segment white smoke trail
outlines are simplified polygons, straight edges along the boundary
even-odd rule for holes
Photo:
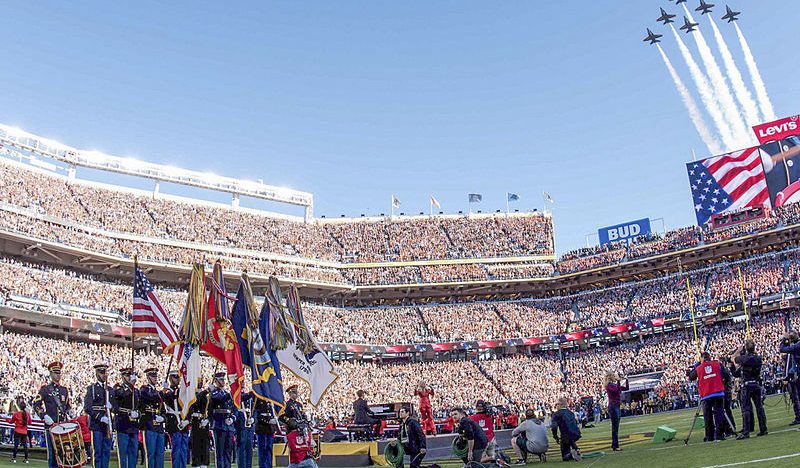
[[[677,42],[681,53],[686,62],[693,80],[698,90],[699,95],[717,130],[721,138],[724,147],[723,151],[737,148],[736,142],[733,137],[730,126],[728,125],[718,104],[714,97],[710,84],[673,25],[669,25]]]
[[[701,138],[710,152],[710,154],[718,154],[723,152],[717,138],[709,128],[696,102],[678,74],[671,62],[662,48],[659,43],[656,45],[681,97],[690,117],[698,132]]]
[[[709,19],[717,45],[719,49],[726,71],[737,99],[741,105],[747,126],[751,127],[761,122],[758,113],[758,107],[750,91],[747,87],[728,47],[723,37],[712,16],[709,15]]]
[[[712,52],[705,39],[701,31],[699,29],[691,33],[694,37],[700,55],[713,88],[714,94],[719,103],[725,118],[731,127],[735,142],[738,148],[748,146],[751,139],[746,125],[732,96],[726,80],[721,71]],[[683,2],[683,6],[687,16],[691,22],[695,22],[687,6]]]
[[[738,24],[734,21],[734,26],[737,33],[739,42],[744,54],[746,65],[752,79],[759,107],[764,118],[767,121],[775,120],[777,118],[770,100],[764,83],[750,48]]]

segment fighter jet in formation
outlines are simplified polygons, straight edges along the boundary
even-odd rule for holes
[[[727,20],[728,23],[738,20],[737,15],[738,17],[741,13],[742,12],[733,11],[730,7],[726,5],[726,13],[722,18],[723,20]]]
[[[698,26],[698,23],[691,22],[685,15],[684,18],[684,25],[679,28],[679,29],[684,30],[687,34],[690,32],[695,31],[697,26]]]
[[[667,13],[663,8],[660,8],[661,13],[660,17],[656,19],[656,21],[663,22],[664,25],[675,22],[670,18],[673,18],[677,15]]]
[[[664,35],[653,33],[648,27],[647,32],[647,36],[642,40],[645,42],[649,42],[650,45],[661,42],[661,41],[658,39]]]
[[[688,0],[676,0],[676,5],[678,5],[682,3],[684,3]]]
[[[716,6],[714,4],[706,3],[705,0],[700,0],[700,6],[699,6],[694,10],[702,13],[700,14],[703,15],[711,12],[712,7]]]

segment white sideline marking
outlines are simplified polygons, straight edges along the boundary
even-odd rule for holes
[[[748,461],[738,462],[728,464],[714,465],[703,467],[704,468],[719,468],[736,466],[748,464],[765,462],[770,461],[783,459],[796,457],[800,456],[800,452],[798,453],[790,454],[786,455],[767,458],[752,460]]]

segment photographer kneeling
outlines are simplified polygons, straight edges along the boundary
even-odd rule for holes
[[[794,421],[789,424],[794,425],[800,424],[800,366],[797,360],[800,358],[800,338],[797,332],[793,330],[785,334],[781,342],[780,352],[787,354],[786,377],[789,389],[790,396],[793,404],[795,416]]]
[[[758,436],[762,436],[768,433],[765,413],[763,403],[763,392],[761,384],[761,371],[763,363],[761,356],[755,354],[755,344],[753,340],[748,339],[742,348],[738,349],[731,357],[733,362],[740,367],[731,366],[732,375],[741,379],[741,386],[739,392],[743,418],[741,434],[736,438],[740,440],[749,438],[750,429],[753,425],[753,405],[758,419],[759,431]]]
[[[528,408],[525,413],[526,419],[517,427],[512,432],[512,445],[518,457],[517,465],[523,465],[527,464],[527,454],[532,454],[538,456],[540,462],[546,462],[546,453],[549,448],[549,443],[547,433],[547,429],[541,420],[537,418],[535,410]]]

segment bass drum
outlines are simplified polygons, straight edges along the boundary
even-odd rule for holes
[[[53,449],[55,456],[57,465],[61,468],[77,468],[86,464],[87,460],[87,456],[83,442],[79,424],[70,422],[65,422],[53,426],[49,430],[53,443]]]

